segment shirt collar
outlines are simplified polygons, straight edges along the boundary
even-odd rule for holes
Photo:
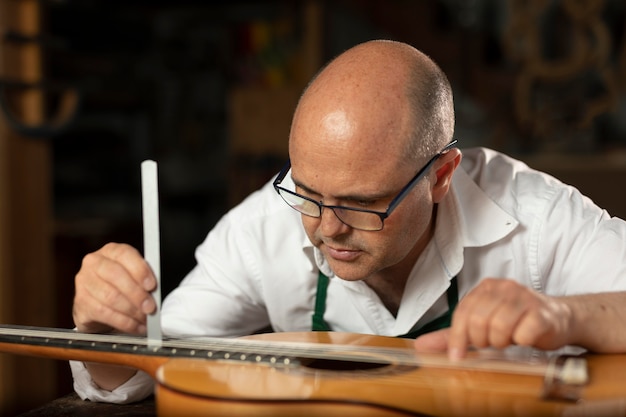
[[[519,222],[500,207],[470,178],[460,166],[455,172],[449,193],[439,205],[434,239],[441,254],[442,261],[449,277],[456,276],[462,268],[464,260],[463,255],[464,247],[480,247],[488,245],[504,238],[518,226]]]
[[[479,247],[488,245],[502,239],[512,232],[519,224],[518,220],[504,210],[481,189],[460,166],[456,171],[453,180],[453,189],[452,196],[456,198],[457,206],[463,209],[456,212],[460,222],[460,231],[463,238],[463,247]]]

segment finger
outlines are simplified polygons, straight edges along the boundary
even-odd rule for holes
[[[570,318],[568,311],[554,301],[546,299],[541,308],[537,308],[529,312],[520,323],[512,336],[515,343],[522,345],[533,346],[542,349],[555,349],[560,347],[569,343],[568,338],[570,331],[568,324]]]
[[[79,331],[88,332],[104,332],[114,329],[126,332],[142,332],[139,326],[146,322],[145,315],[139,310],[111,284],[103,280],[94,280],[89,287],[84,285],[77,287],[73,311],[75,323]]]
[[[125,332],[141,332],[141,326],[146,320],[145,315],[155,310],[156,304],[151,296],[140,283],[142,280],[136,277],[145,276],[146,270],[150,274],[149,268],[138,252],[128,245],[111,244],[104,247],[100,250],[84,257],[81,269],[76,276],[76,294],[74,304],[75,323],[79,329],[87,331],[99,331],[110,326]]]
[[[155,309],[155,303],[150,294],[139,287],[135,286],[134,287],[139,292],[138,301],[133,299],[130,295],[131,290],[124,287],[133,287],[132,284],[126,285],[133,281],[123,280],[112,282],[105,280],[100,280],[97,285],[92,286],[86,289],[90,296],[100,304],[104,305],[117,312],[128,316],[140,321],[145,320],[145,315]]]
[[[126,314],[120,312],[101,302],[87,292],[81,296],[84,301],[79,304],[75,303],[74,315],[78,330],[91,333],[100,333],[109,331],[113,329],[126,333],[137,334],[145,334],[146,330],[145,321],[145,315],[142,320],[138,320]],[[92,319],[97,317],[97,321]]]
[[[156,286],[156,280],[152,271],[148,264],[140,253],[133,247],[127,244],[107,243],[99,252],[105,257],[118,262],[126,268],[131,277],[147,291],[153,291]]]
[[[414,344],[415,349],[419,353],[442,353],[447,351],[448,347],[448,341],[450,330],[451,329],[447,328],[428,333],[421,336],[415,339]]]
[[[542,339],[542,336],[549,332],[549,325],[543,320],[537,317],[537,313],[533,314],[530,314],[522,320],[512,335],[512,339],[516,344],[528,346],[533,346],[537,345],[537,341]]]
[[[553,324],[559,320],[553,316],[549,299],[534,291],[515,282],[508,281],[501,284],[501,305],[492,318],[489,337],[491,346],[501,348],[513,344],[528,346],[535,346],[540,338],[547,334],[552,334]]]
[[[146,262],[135,250],[133,249],[122,254],[117,254],[117,258],[110,258],[98,252],[86,256],[83,261],[83,269],[89,274],[94,274],[97,278],[92,280],[88,288],[95,297],[121,311],[138,314],[148,314],[154,311],[156,305],[151,295],[144,287],[142,278],[149,269]],[[130,305],[123,306],[127,301]]]
[[[519,298],[513,299],[503,299],[496,310],[495,309],[488,325],[488,345],[497,348],[503,348],[515,343],[514,334],[518,329],[529,309],[529,305]]]
[[[494,311],[497,309],[498,301],[497,297],[493,294],[497,292],[498,280],[492,279],[485,279],[461,300],[454,313],[448,342],[449,346],[448,351],[450,359],[456,360],[464,357],[469,346],[482,347],[488,346],[489,342],[489,323]]]
[[[467,329],[468,324],[465,318],[461,304],[460,303],[453,315],[452,321],[448,337],[448,357],[453,361],[461,359],[465,356],[469,345],[469,341]]]

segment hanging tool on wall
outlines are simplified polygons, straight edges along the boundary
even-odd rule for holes
[[[82,103],[82,94],[79,88],[50,80],[42,75],[41,50],[47,47],[58,47],[58,41],[37,33],[23,33],[13,29],[5,30],[0,29],[0,42],[7,48],[12,48],[25,51],[23,56],[36,56],[38,59],[31,59],[24,63],[26,67],[16,76],[10,77],[0,73],[0,111],[11,127],[19,134],[27,137],[46,138],[52,137],[66,130],[76,118]],[[29,101],[29,97],[36,97],[36,101]],[[25,106],[30,106],[29,110],[25,110]]]
[[[71,126],[79,111],[82,99],[82,95],[79,89],[48,81],[42,81],[34,83],[4,79],[0,79],[0,109],[11,127],[20,134],[24,136],[38,138],[49,138],[64,132]],[[30,91],[39,92],[46,104],[53,101],[56,111],[50,116],[46,117],[38,123],[33,123],[23,119],[17,107],[21,95]]]

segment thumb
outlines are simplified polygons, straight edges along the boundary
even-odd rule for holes
[[[450,330],[449,328],[443,329],[427,333],[415,339],[414,346],[417,352],[422,353],[443,353],[447,351],[448,345],[448,341]]]

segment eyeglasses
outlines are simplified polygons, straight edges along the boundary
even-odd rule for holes
[[[416,184],[420,181],[439,157],[454,147],[458,140],[453,140],[438,153],[431,158],[423,168],[419,170],[416,174],[391,202],[385,212],[381,212],[365,209],[351,207],[332,205],[327,205],[280,186],[291,167],[290,161],[287,162],[274,181],[273,185],[276,191],[288,205],[297,211],[305,215],[316,218],[320,217],[322,213],[322,208],[326,208],[331,209],[338,219],[349,227],[360,230],[369,231],[379,231],[383,229],[384,221],[402,201],[413,187]]]

